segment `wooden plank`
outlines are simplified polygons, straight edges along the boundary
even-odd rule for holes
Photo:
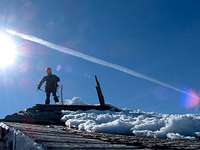
[[[133,146],[128,146],[117,144],[74,144],[68,143],[64,144],[56,143],[51,143],[47,142],[46,144],[44,141],[44,145],[45,145],[49,148],[65,148],[63,147],[67,148],[82,149],[122,149],[120,150],[125,149],[133,149],[131,150],[138,148]]]
[[[139,148],[134,146],[122,144],[113,144],[108,142],[93,138],[86,137],[75,133],[73,132],[67,132],[71,130],[67,130],[63,131],[63,127],[61,126],[52,126],[36,125],[20,123],[7,123],[9,126],[19,130],[32,139],[36,142],[41,144],[48,148],[49,149],[95,149],[134,149]]]

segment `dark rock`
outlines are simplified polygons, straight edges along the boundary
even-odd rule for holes
[[[38,104],[32,108],[35,110],[42,111],[55,111],[68,110],[72,111],[83,110],[83,111],[95,109],[93,110],[106,110],[117,111],[121,111],[121,110],[111,105],[107,104],[103,106],[97,105],[50,105]]]

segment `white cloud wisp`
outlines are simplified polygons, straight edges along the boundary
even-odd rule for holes
[[[90,62],[101,65],[106,67],[111,68],[116,70],[130,75],[134,77],[136,77],[140,79],[143,79],[150,82],[166,88],[191,96],[188,92],[178,88],[169,84],[156,79],[150,77],[136,71],[132,69],[127,68],[123,66],[106,61],[89,55],[79,52],[70,48],[64,47],[53,43],[43,39],[39,38],[35,36],[30,35],[17,32],[13,30],[6,30],[6,32],[17,37],[30,41],[34,42],[57,51],[74,56]]]

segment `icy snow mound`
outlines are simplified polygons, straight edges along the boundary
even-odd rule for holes
[[[90,132],[100,132],[116,134],[136,135],[141,136],[147,136],[163,138],[178,139],[193,139],[200,136],[200,115],[191,114],[177,115],[162,114],[152,113],[148,113],[139,111],[135,111],[127,110],[120,112],[102,111],[92,110],[87,111],[63,111],[64,115],[61,120],[64,121],[67,127],[75,128],[79,130],[84,130]]]
[[[63,104],[66,105],[87,105],[85,103],[81,101],[79,97],[74,97],[71,99],[67,99],[63,101]],[[62,105],[62,102],[59,102],[55,104]]]

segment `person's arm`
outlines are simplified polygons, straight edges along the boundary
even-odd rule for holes
[[[40,89],[43,84],[46,80],[46,77],[43,77],[43,78],[40,82],[38,86],[38,89]]]
[[[60,82],[60,79],[57,75],[56,78],[57,82]]]

